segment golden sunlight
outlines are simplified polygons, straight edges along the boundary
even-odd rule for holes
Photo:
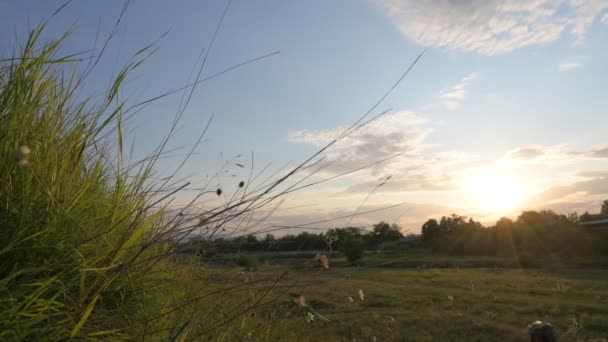
[[[522,180],[511,175],[507,175],[499,170],[493,169],[485,169],[470,176],[465,182],[465,188],[470,194],[475,205],[480,209],[492,214],[504,214],[517,208],[526,199],[528,192],[524,186]]]

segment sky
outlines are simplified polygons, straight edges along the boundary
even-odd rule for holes
[[[503,216],[514,217],[524,209],[551,209],[561,213],[599,211],[600,202],[608,198],[608,116],[605,92],[608,87],[608,0],[422,0],[311,0],[303,1],[261,0],[206,1],[132,0],[104,57],[84,88],[84,95],[99,98],[122,67],[141,48],[153,42],[159,50],[129,76],[120,97],[135,103],[180,87],[191,81],[201,49],[210,52],[201,74],[203,79],[253,58],[279,52],[199,84],[168,146],[171,155],[158,163],[158,177],[171,172],[192,147],[212,116],[210,128],[178,176],[196,187],[223,188],[229,197],[231,184],[247,178],[251,168],[265,176],[280,175],[311,155],[359,119],[382,98],[420,53],[424,54],[411,71],[367,117],[386,113],[334,145],[322,155],[324,168],[304,181],[323,180],[382,160],[386,161],[291,194],[266,218],[264,224],[321,227],[352,225],[365,226],[383,220],[400,224],[406,232],[417,233],[425,220],[455,213],[490,223]],[[69,28],[74,29],[61,51],[98,53],[122,10],[123,1],[74,1],[49,21],[43,39],[55,39]],[[124,126],[128,141],[134,145],[134,158],[142,158],[152,152],[166,134],[184,96],[182,91],[146,106]],[[51,14],[63,1],[0,1],[0,52],[10,55],[32,27]],[[226,7],[226,14],[210,50],[209,43]],[[185,191],[174,203],[186,203],[195,193]],[[296,182],[311,172],[307,170],[294,177]]]

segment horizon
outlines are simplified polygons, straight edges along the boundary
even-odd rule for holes
[[[197,189],[207,184],[212,191],[246,180],[252,167],[257,173],[270,163],[268,176],[288,163],[298,164],[359,119],[391,87],[421,52],[425,53],[409,74],[369,117],[390,111],[333,146],[324,156],[328,166],[308,179],[315,182],[386,159],[383,163],[291,195],[265,224],[291,226],[345,216],[342,220],[331,221],[327,227],[371,224],[383,220],[417,233],[425,220],[455,213],[486,223],[527,210],[549,209],[561,213],[599,212],[600,203],[608,197],[608,142],[603,128],[608,127],[603,90],[608,88],[608,68],[602,61],[608,58],[608,1],[578,1],[441,2],[433,4],[391,0],[387,1],[318,1],[286,5],[279,1],[231,2],[202,76],[209,76],[252,58],[280,52],[215,78],[198,88],[168,149],[179,155],[188,152],[213,115],[209,132],[179,175]],[[156,1],[132,3],[103,63],[85,89],[98,95],[134,52],[170,31],[158,44],[159,49],[126,84],[127,92],[120,95],[136,102],[186,85],[202,47],[206,48],[225,7],[226,1],[190,2],[178,6]],[[69,53],[91,50],[97,33],[106,38],[123,5],[121,0],[102,5],[73,2],[50,21],[46,39],[56,38],[72,25],[77,27],[64,48]],[[126,125],[126,146],[135,145],[134,159],[145,157],[158,144],[182,99],[179,93],[146,107]],[[38,3],[25,1],[17,3],[0,2],[2,46],[15,47],[15,36],[25,36],[18,26],[25,21],[35,25],[63,2]],[[171,170],[180,158],[166,158],[159,163],[160,170]],[[364,215],[348,216],[400,204],[405,205]],[[177,202],[186,203],[191,197],[182,195]]]

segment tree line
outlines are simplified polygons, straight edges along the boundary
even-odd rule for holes
[[[523,254],[535,257],[545,256],[568,257],[587,257],[593,255],[608,255],[608,232],[590,231],[580,226],[579,222],[591,216],[587,213],[580,216],[576,214],[563,215],[550,210],[534,211],[523,211],[516,219],[502,218],[493,225],[487,227],[471,218],[454,214],[436,219],[429,219],[422,225],[420,234],[404,236],[400,226],[383,222],[373,225],[371,231],[355,227],[334,228],[318,233],[304,231],[297,234],[289,234],[278,237],[267,233],[262,239],[252,235],[233,238],[220,237],[211,242],[189,241],[193,245],[204,245],[204,254],[266,251],[286,252],[291,251],[338,251],[354,255],[354,260],[363,250],[378,249],[389,245],[393,248],[422,248],[436,253],[460,255],[518,257]],[[608,200],[602,206],[602,213],[608,215]]]
[[[387,242],[398,241],[403,238],[400,226],[383,222],[373,225],[371,230],[367,230],[357,227],[331,228],[324,232],[315,233],[304,231],[297,234],[288,234],[278,237],[272,234],[266,234],[262,239],[254,235],[242,236],[233,238],[219,237],[210,242],[193,239],[188,244],[194,246],[202,246],[201,253],[207,254],[224,253],[233,253],[243,251],[274,251],[278,252],[297,251],[344,251],[345,247],[352,248],[353,244],[359,245],[361,249],[374,249]]]

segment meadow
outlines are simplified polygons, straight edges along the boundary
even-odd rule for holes
[[[206,272],[215,284],[234,284],[259,281],[258,295],[272,287],[268,295],[274,298],[266,304],[251,310],[258,315],[248,315],[243,319],[245,340],[263,340],[310,341],[528,341],[527,324],[537,320],[553,323],[559,341],[602,341],[608,338],[608,273],[600,269],[555,268],[549,269],[527,269],[507,267],[470,267],[470,259],[451,258],[450,267],[392,267],[374,262],[358,267],[348,266],[345,260],[337,257],[329,271],[312,267],[312,259],[292,259],[292,265],[264,265],[255,270],[226,266],[209,267]],[[251,299],[252,291],[234,291],[233,298]],[[298,296],[303,296],[308,306],[302,307],[296,304]],[[401,259],[392,256],[383,260],[397,264]],[[272,279],[281,277],[281,282],[273,287]],[[429,264],[438,259],[434,257],[425,261]]]

